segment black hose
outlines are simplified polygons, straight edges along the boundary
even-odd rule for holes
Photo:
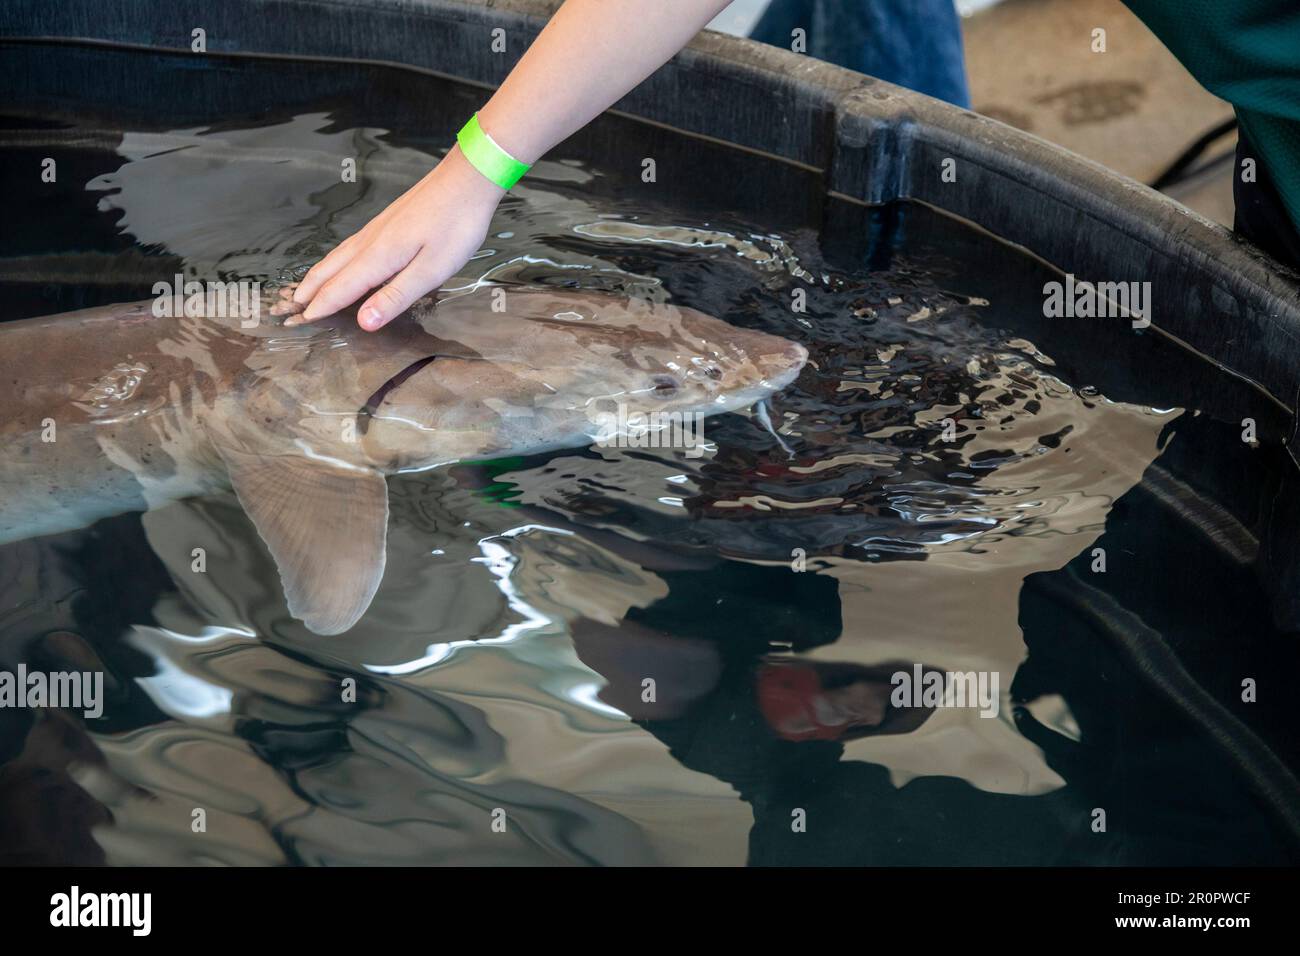
[[[1162,173],[1150,183],[1151,188],[1162,191],[1181,180],[1185,171],[1197,160],[1212,143],[1238,126],[1235,115],[1204,134],[1193,143]]]

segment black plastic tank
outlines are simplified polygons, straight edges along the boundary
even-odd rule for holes
[[[1049,333],[1055,353],[1069,355],[1107,395],[1120,398],[1140,385],[1176,397],[1192,389],[1206,414],[1232,424],[1241,388],[1257,392],[1276,414],[1260,431],[1270,465],[1253,472],[1229,461],[1160,459],[1129,494],[1163,517],[1149,525],[1175,524],[1265,583],[1272,605],[1263,611],[1282,632],[1300,631],[1300,507],[1296,503],[1297,412],[1300,401],[1300,280],[1226,230],[1157,192],[1024,132],[862,75],[751,41],[706,32],[594,124],[555,151],[626,173],[617,188],[636,191],[643,157],[653,155],[661,173],[654,196],[682,207],[703,199],[779,228],[790,223],[813,224],[824,243],[870,259],[892,222],[877,211],[903,199],[975,225],[1080,281],[1151,284],[1149,327],[1128,331],[1077,324]],[[202,27],[209,53],[390,64],[447,77],[486,93],[503,79],[558,5],[554,0],[499,0],[476,4],[423,0],[251,0],[140,2],[129,0],[9,0],[0,11],[0,39],[34,43],[58,42],[190,51],[193,29]],[[1300,840],[1295,738],[1271,720],[1245,720],[1230,706],[1235,687],[1215,671],[1237,635],[1171,637],[1132,615],[1122,586],[1100,587],[1067,569],[1027,580],[1020,624],[1048,659],[1077,634],[1104,634],[1154,691],[1212,738],[1294,842]],[[1191,358],[1176,369],[1143,364],[1142,336],[1164,336]],[[50,87],[50,78],[7,71],[2,82],[16,98]],[[65,75],[67,96],[112,99],[89,75]],[[1146,566],[1127,585],[1136,590],[1158,588],[1166,569]],[[1227,505],[1243,487],[1260,507]]]

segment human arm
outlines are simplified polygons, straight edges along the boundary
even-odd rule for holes
[[[682,48],[730,0],[566,0],[479,114],[480,126],[508,153],[529,165],[605,110]],[[370,292],[357,314],[360,325],[375,331],[457,272],[482,244],[495,209],[505,192],[473,168],[457,146],[424,178],[313,267],[294,292],[294,301],[307,307],[297,321],[312,321],[338,311]]]

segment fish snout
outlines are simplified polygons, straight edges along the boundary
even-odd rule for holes
[[[803,345],[787,340],[777,339],[781,346],[775,351],[769,351],[759,356],[757,363],[764,381],[768,383],[774,390],[779,390],[794,381],[808,360],[808,351]]]

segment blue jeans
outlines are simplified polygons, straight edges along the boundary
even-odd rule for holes
[[[809,55],[969,108],[969,100],[959,19],[952,0],[773,0],[750,36],[756,40],[790,49],[793,29],[804,28]]]

